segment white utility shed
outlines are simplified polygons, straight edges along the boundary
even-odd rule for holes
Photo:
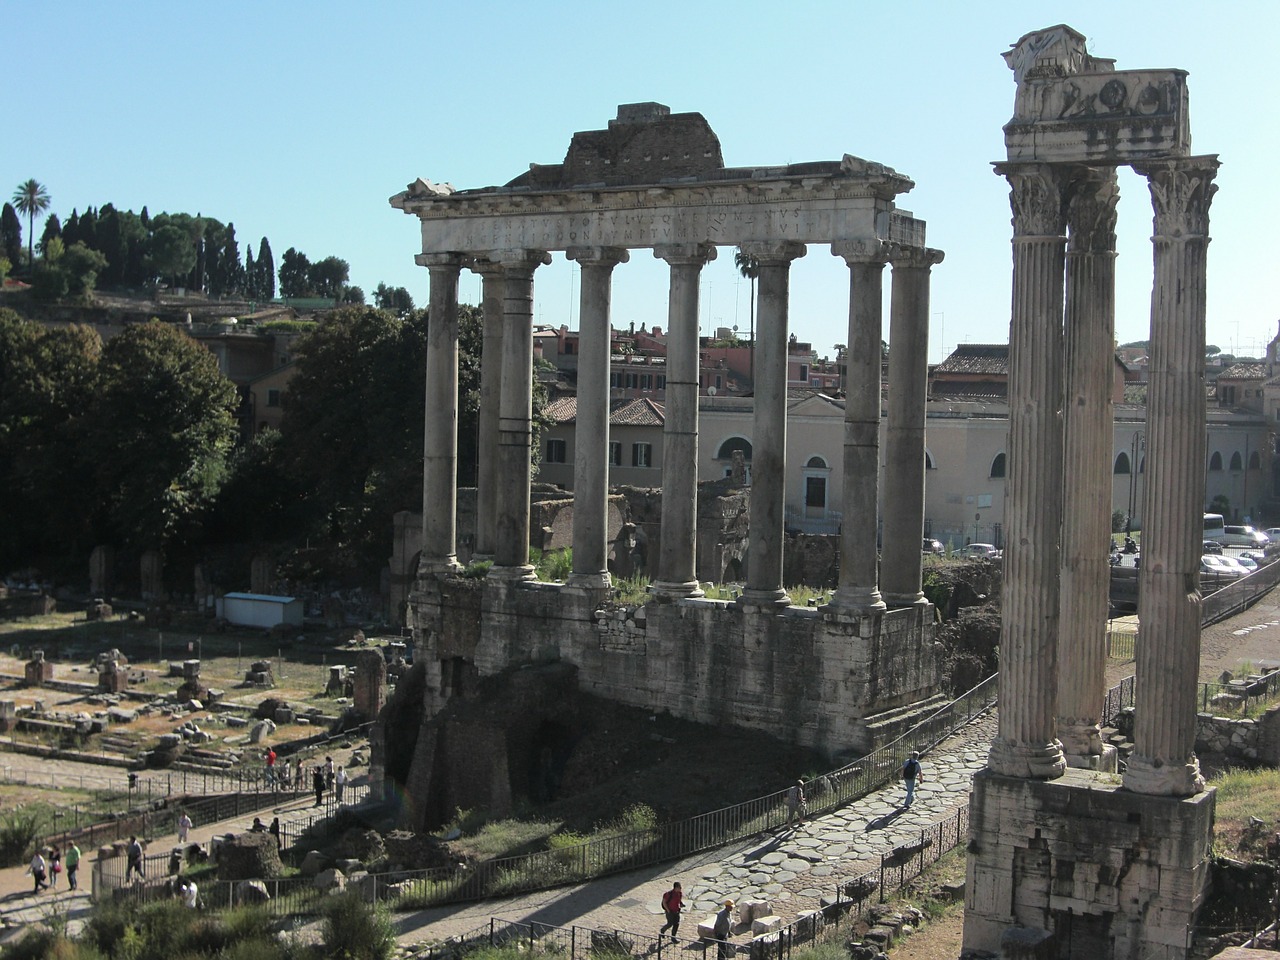
[[[289,624],[301,627],[303,623],[304,605],[301,598],[243,593],[229,593],[217,599],[216,606],[217,616],[235,625],[265,628],[269,628],[282,624]]]

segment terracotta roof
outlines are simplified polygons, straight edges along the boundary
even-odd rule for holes
[[[663,406],[645,398],[610,400],[610,426],[639,426],[662,427],[666,421]],[[563,397],[548,404],[544,411],[546,419],[552,422],[565,424],[575,422],[578,397]]]
[[[1008,375],[1009,348],[1007,344],[961,344],[941,363],[935,369],[935,373],[955,373]]]
[[[1241,362],[1230,365],[1218,375],[1218,379],[1255,380],[1262,380],[1266,378],[1266,371],[1264,363],[1254,362]]]

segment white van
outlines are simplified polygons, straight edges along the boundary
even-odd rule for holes
[[[1271,538],[1250,526],[1225,525],[1221,539],[1223,543],[1229,546],[1242,546],[1264,548]]]

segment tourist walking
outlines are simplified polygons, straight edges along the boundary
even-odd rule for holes
[[[33,893],[38,893],[42,889],[48,889],[48,884],[46,881],[46,862],[40,850],[36,850],[29,867],[29,871],[33,877],[34,885]]]
[[[324,773],[321,767],[318,766],[314,768],[312,779],[312,784],[315,795],[315,802],[314,806],[318,807],[322,805],[323,797],[325,789],[325,778]]]
[[[333,789],[335,780],[335,766],[332,756],[326,756],[324,768],[324,774],[326,787],[331,790]]]
[[[136,836],[131,836],[126,849],[127,861],[125,880],[127,883],[135,871],[139,880],[144,880],[143,865],[143,849]]]
[[[919,758],[919,752],[913,752],[903,763],[901,775],[906,791],[905,805],[909,806],[913,803],[915,790],[918,783],[923,783],[922,767]]]
[[[336,772],[334,781],[336,801],[340,804],[343,802],[344,794],[344,789],[347,782],[347,776],[345,768],[339,767]]]
[[[81,856],[81,852],[77,844],[73,840],[66,854],[64,862],[65,862],[69,887],[73,891],[77,889],[77,874]]]
[[[305,783],[303,762],[300,757],[296,762],[294,773],[294,781],[295,793],[305,789],[306,785]]]
[[[181,844],[187,842],[188,835],[193,823],[187,812],[183,811],[177,822],[178,834],[178,839]]]
[[[51,889],[57,890],[58,877],[63,868],[62,859],[62,855],[59,848],[56,845],[51,848],[49,860],[49,877]]]
[[[279,817],[275,816],[267,830],[276,840],[278,850],[282,849],[281,831]]]
[[[186,879],[179,885],[179,892],[184,906],[190,909],[197,909],[198,905],[198,887],[196,883],[190,879]]]
[[[265,770],[265,774],[267,785],[274,789],[276,785],[275,780],[275,766],[277,758],[276,752],[269,746],[264,754]]]
[[[673,941],[677,940],[682,908],[683,895],[680,881],[674,881],[671,889],[664,893],[661,901],[666,919],[666,923],[662,927],[659,934],[660,938],[669,928],[671,931],[671,937]]]
[[[802,780],[798,780],[787,790],[786,801],[788,820],[788,827],[802,825],[805,811],[805,798]]]
[[[722,908],[717,914],[713,926],[713,937],[718,943],[718,960],[728,960],[734,953],[732,945],[728,942],[732,927],[732,913],[734,905],[732,899],[725,899]]]

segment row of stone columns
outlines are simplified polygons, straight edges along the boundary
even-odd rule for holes
[[[930,268],[943,257],[939,251],[872,240],[833,244],[850,268],[849,361],[844,457],[842,565],[833,608],[841,614],[866,615],[921,600],[924,446]],[[544,251],[516,250],[469,258],[458,255],[420,255],[417,261],[432,273],[427,354],[427,413],[424,431],[423,574],[456,571],[456,507],[458,343],[457,294],[459,272],[465,265],[483,277],[484,355],[481,372],[476,555],[494,559],[490,576],[509,579],[529,578],[528,530],[531,422],[532,284],[535,267],[550,260]],[[698,297],[701,268],[717,253],[710,243],[658,246],[653,253],[670,265],[661,545],[653,591],[671,599],[700,595],[696,573],[696,537],[699,364]],[[758,328],[748,572],[744,603],[766,606],[789,603],[783,584],[789,264],[807,252],[800,242],[744,244],[743,250],[758,262]],[[581,268],[581,318],[575,466],[574,562],[569,586],[587,589],[608,588],[607,529],[611,273],[629,255],[623,248],[593,247],[565,251]],[[893,263],[889,421],[886,436],[886,480],[894,495],[883,518],[884,592],[877,576],[877,491],[879,460],[882,268]]]
[[[996,170],[1010,181],[1014,228],[1009,398],[1010,415],[1002,624],[999,729],[987,763],[997,774],[1054,779],[1068,765],[1098,768],[1109,762],[1098,732],[1105,686],[1105,629],[1109,578],[1104,551],[1110,528],[1111,383],[1114,345],[1115,170],[1029,162],[998,164]],[[1151,377],[1148,392],[1148,504],[1140,582],[1135,749],[1125,774],[1125,786],[1141,793],[1186,796],[1203,788],[1193,747],[1200,630],[1198,577],[1204,494],[1205,402],[1203,384],[1205,254],[1216,157],[1155,160],[1134,167],[1148,178],[1155,210]]]

